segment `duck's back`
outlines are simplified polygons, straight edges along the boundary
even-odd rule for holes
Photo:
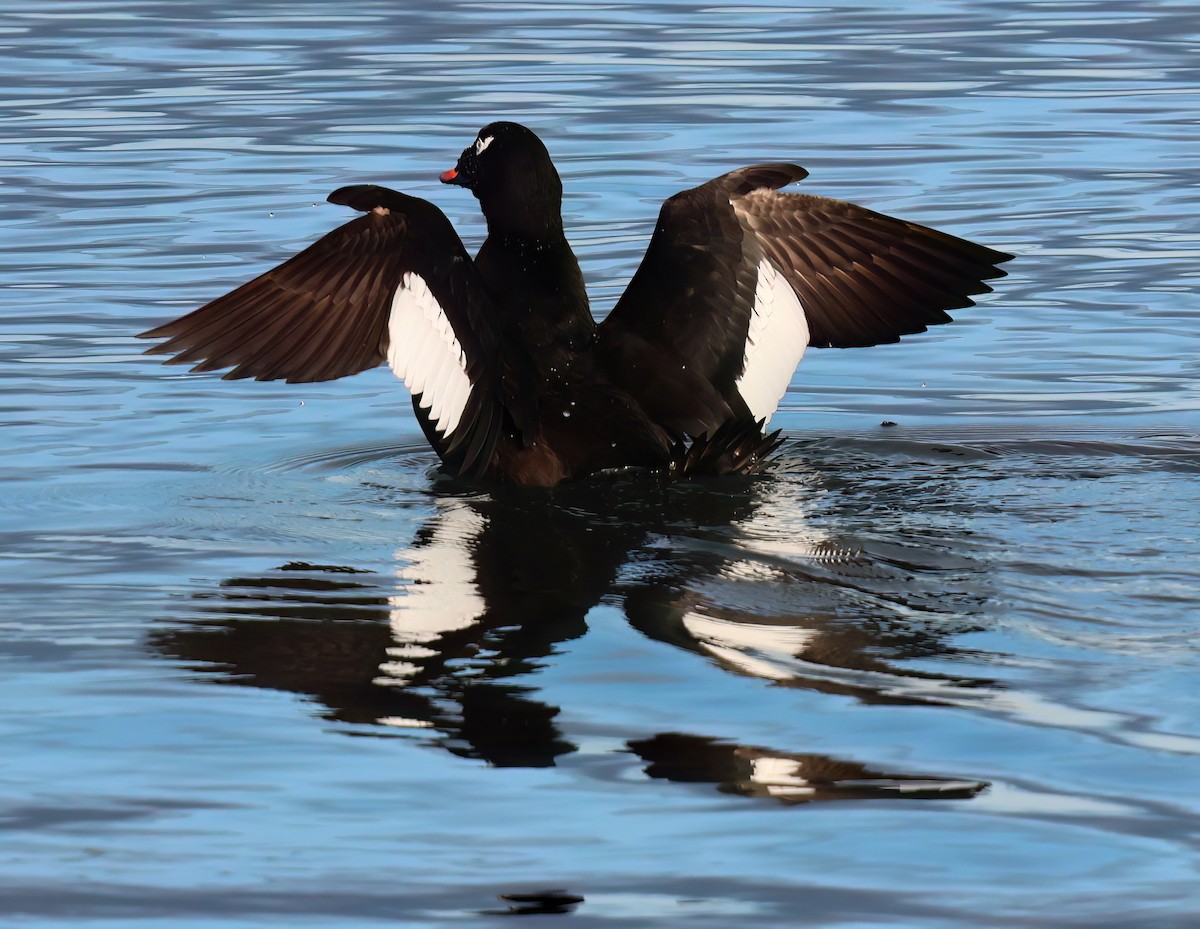
[[[590,313],[584,280],[577,260],[560,230],[557,235],[533,239],[489,235],[475,261],[490,294],[503,336],[510,409],[524,410],[532,429],[514,430],[498,443],[492,466],[498,477],[521,484],[547,485],[601,471],[625,467],[662,468],[670,462],[673,442],[666,431],[650,420],[630,394],[615,385],[598,363],[595,348],[596,325]]]

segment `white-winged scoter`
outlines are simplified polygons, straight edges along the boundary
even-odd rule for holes
[[[513,122],[486,125],[441,181],[468,188],[479,201],[489,232],[474,261],[442,211],[427,201],[376,185],[343,186],[327,200],[364,212],[277,267],[193,312],[141,335],[165,341],[149,350],[203,371],[231,368],[223,377],[310,383],[348,376],[386,362],[411,390],[416,417],[447,471],[465,477],[543,486],[612,469],[639,467],[684,474],[752,472],[778,443],[778,433],[763,434],[806,348],[872,346],[952,320],[946,310],[971,306],[1010,255],[843,201],[778,191],[808,173],[794,164],[769,163],[740,168],[666,200],[639,269],[605,321],[593,322],[581,270],[562,230],[560,178],[543,143],[532,131]]]

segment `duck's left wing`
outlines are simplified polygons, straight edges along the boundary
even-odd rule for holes
[[[665,201],[645,257],[620,300],[598,331],[598,348],[609,372],[665,426],[694,435],[712,431],[730,417],[768,420],[778,406],[806,347],[852,347],[886,343],[950,320],[946,310],[974,305],[969,296],[991,290],[983,281],[1005,274],[995,266],[1012,256],[846,202],[811,196],[779,193],[778,188],[807,176],[805,168],[774,162],[742,168]]]
[[[168,363],[191,363],[195,372],[232,368],[224,377],[295,382],[325,381],[357,373],[386,361],[406,383],[435,431],[435,445],[449,467],[460,474],[479,474],[489,462],[503,423],[505,404],[500,337],[489,315],[489,299],[474,265],[448,219],[432,203],[375,185],[360,185],[338,189],[327,199],[366,213],[336,229],[284,263],[189,314],[144,333],[142,337],[166,340],[148,351],[175,355]]]

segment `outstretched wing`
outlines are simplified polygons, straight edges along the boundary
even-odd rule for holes
[[[231,368],[223,377],[296,382],[324,381],[357,373],[386,361],[411,390],[424,428],[449,468],[462,475],[478,475],[487,467],[504,421],[500,339],[487,313],[488,299],[471,259],[447,218],[432,203],[381,187],[362,185],[340,188],[328,200],[366,213],[338,228],[281,265],[187,315],[141,334],[145,338],[166,339],[148,352],[174,355],[169,364],[193,364],[194,372]]]
[[[664,203],[646,255],[622,297],[598,331],[598,343],[608,371],[668,428],[693,435],[712,432],[731,417],[770,420],[806,347],[853,347],[886,343],[950,320],[947,310],[974,305],[969,296],[992,290],[983,281],[1005,275],[995,266],[1013,256],[836,199],[778,193],[778,188],[808,175],[800,166],[778,163],[742,168],[672,197]]]

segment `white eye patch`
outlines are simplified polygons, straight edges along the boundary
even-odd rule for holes
[[[492,142],[494,138],[492,135],[486,138],[478,138],[475,143],[475,151],[476,155],[481,154]]]

